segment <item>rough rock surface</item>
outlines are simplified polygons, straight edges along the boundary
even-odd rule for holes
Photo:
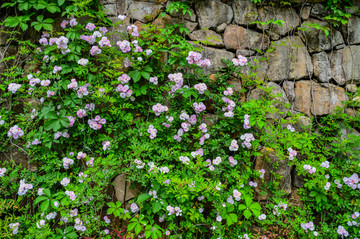
[[[267,22],[270,20],[280,20],[284,21],[283,26],[277,25],[279,24],[273,24],[265,25],[257,24],[258,28],[265,30],[269,30],[279,35],[284,35],[291,31],[295,31],[296,27],[300,25],[300,18],[297,14],[295,10],[292,8],[277,8],[269,7],[265,6],[259,10],[259,20],[263,22]]]
[[[202,44],[210,46],[219,47],[223,47],[224,45],[221,35],[220,35],[215,32],[211,30],[197,30],[189,34],[190,39],[194,41],[200,41]]]
[[[235,0],[232,5],[234,12],[234,18],[233,22],[238,25],[245,26],[250,25],[251,23],[256,21],[258,17],[258,12],[256,7],[254,4],[247,0]]]
[[[344,25],[343,28],[344,35],[347,40],[349,44],[360,44],[360,17],[354,16],[353,16],[349,18],[348,25]]]
[[[346,81],[352,83],[357,82],[355,83],[359,83],[360,81],[360,46],[358,45],[356,45],[351,46],[347,46],[344,50],[343,63],[343,67],[345,75]]]
[[[131,183],[126,181],[126,176],[125,174],[121,174],[121,175],[116,176],[113,182],[114,186],[115,194],[117,199],[122,203],[123,203],[133,198],[138,194],[139,190],[135,189],[130,189]]]
[[[199,1],[195,6],[195,8],[198,18],[199,23],[201,28],[213,28],[223,23],[229,24],[233,18],[233,12],[232,8],[228,5],[216,0],[210,1],[212,0],[202,0],[204,1]]]
[[[331,44],[330,40],[326,36],[324,32],[324,31],[307,26],[309,23],[312,24],[317,24],[320,26],[325,27],[328,25],[325,23],[315,19],[309,19],[309,20],[305,22],[300,26],[306,30],[301,31],[302,35],[305,39],[306,44],[310,53],[319,52],[329,50],[331,49]]]
[[[243,50],[248,49],[253,50],[258,49],[262,50],[266,49],[269,45],[269,38],[265,35],[249,29],[247,29],[243,27],[235,25],[231,25],[226,28],[224,35],[224,43],[227,49],[234,50],[242,49]]]
[[[278,82],[293,79],[297,80],[305,78],[309,78],[313,73],[313,67],[309,53],[307,51],[305,46],[299,37],[287,37],[273,43],[272,48],[273,46],[274,50],[267,54],[269,67],[268,68],[267,75],[271,81]]]
[[[328,59],[327,55],[325,52],[321,52],[319,53],[313,54],[312,57],[314,69],[314,77],[318,79],[320,82],[327,83],[332,79],[332,73],[330,67],[330,63]]]
[[[128,17],[135,19],[144,23],[147,23],[155,19],[160,12],[160,10],[164,8],[164,6],[163,5],[150,2],[143,2],[131,1],[128,6]]]

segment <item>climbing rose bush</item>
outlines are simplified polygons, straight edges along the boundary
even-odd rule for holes
[[[127,30],[114,34],[105,26],[95,21],[84,22],[73,17],[61,22],[61,35],[44,32],[39,41],[40,47],[36,48],[31,72],[7,78],[6,92],[2,96],[14,100],[9,110],[1,109],[0,127],[4,145],[20,148],[27,157],[29,165],[17,165],[12,161],[0,162],[0,195],[6,200],[14,202],[19,206],[6,209],[4,230],[7,237],[22,238],[42,237],[47,238],[113,238],[120,235],[129,238],[194,238],[265,238],[270,235],[286,238],[321,238],[356,237],[359,233],[359,156],[350,142],[335,143],[336,133],[325,138],[302,129],[297,122],[299,116],[273,108],[274,100],[269,91],[253,74],[243,75],[243,69],[250,68],[248,59],[240,55],[224,62],[226,66],[215,75],[208,74],[212,62],[175,33],[183,26],[176,25],[161,29],[146,24],[141,32],[136,25],[124,25],[125,16],[121,15],[118,23]],[[280,186],[281,178],[275,173],[280,161],[294,169],[303,179],[304,187],[297,192],[302,201],[294,203]],[[127,183],[140,192],[122,204],[109,193],[112,181],[117,175],[126,176]],[[254,86],[268,93],[264,99],[247,101],[242,100],[245,93]],[[283,116],[276,122],[267,121],[267,116],[275,111]],[[252,163],[262,157],[266,163],[257,169]],[[240,89],[228,83],[234,78],[242,84]],[[354,128],[359,121],[343,118],[343,123],[351,122]],[[19,112],[16,108],[23,99],[26,103]],[[274,152],[278,161],[269,163]]]

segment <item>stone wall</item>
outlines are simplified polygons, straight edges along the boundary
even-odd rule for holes
[[[309,116],[320,116],[332,113],[338,106],[342,106],[342,101],[347,99],[346,92],[354,92],[360,81],[360,18],[353,10],[349,10],[353,15],[349,20],[349,24],[336,29],[321,19],[328,14],[325,8],[325,1],[319,0],[302,1],[298,0],[291,0],[291,6],[280,6],[279,1],[273,1],[255,5],[249,0],[195,0],[192,4],[192,16],[184,16],[175,13],[162,18],[158,15],[172,1],[168,0],[104,0],[103,2],[109,16],[115,21],[117,15],[124,14],[130,18],[130,22],[140,26],[145,23],[153,23],[162,26],[166,24],[183,22],[185,27],[191,32],[186,36],[190,41],[201,41],[204,49],[203,54],[212,61],[212,66],[208,71],[213,72],[222,65],[221,59],[230,59],[239,54],[246,56],[252,61],[261,57],[269,58],[267,61],[260,61],[257,71],[260,78],[267,81],[276,83],[277,91],[284,94],[292,105],[292,111],[304,113]],[[331,31],[327,38],[323,31],[308,27],[309,23],[325,27]],[[275,24],[264,24],[254,22],[267,22],[272,19],[285,21],[282,27]],[[360,1],[354,1],[354,9],[359,9]]]

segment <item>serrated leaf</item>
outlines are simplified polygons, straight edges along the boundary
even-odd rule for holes
[[[247,196],[245,196],[245,203],[247,207],[251,207],[250,206],[252,202],[252,201],[251,197]]]
[[[48,198],[51,198],[51,191],[48,189],[44,189],[43,192]]]
[[[251,205],[249,208],[250,209],[259,210],[260,212],[262,208],[261,207],[259,203],[256,202],[252,204]]]
[[[137,200],[139,202],[143,202],[151,197],[152,196],[147,193],[142,193],[144,194],[140,194]]]
[[[240,210],[245,210],[247,208],[246,205],[242,204],[240,204],[238,208]]]
[[[130,223],[127,228],[127,230],[132,231],[135,227],[137,224],[137,222],[132,222],[134,223]]]
[[[244,212],[244,215],[246,219],[249,219],[252,215],[251,211],[248,209],[247,208]]]
[[[129,75],[133,80],[135,83],[138,82],[141,78],[141,72],[137,71],[132,71],[128,73],[128,77]]]
[[[45,196],[40,196],[36,198],[33,203],[35,205],[41,202],[42,201],[46,200],[49,198]]]
[[[43,212],[47,210],[49,208],[49,204],[50,204],[49,200],[46,200],[42,202],[40,206],[41,211],[43,211]]]
[[[161,204],[158,202],[154,202],[153,204],[152,202],[153,213],[156,213],[161,210]]]
[[[140,233],[141,232],[141,228],[140,224],[137,224],[135,227],[135,231],[136,235]]]

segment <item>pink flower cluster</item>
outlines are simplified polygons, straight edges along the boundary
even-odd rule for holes
[[[237,151],[239,148],[237,141],[238,140],[233,139],[235,140],[232,140],[230,145],[229,148],[230,151]]]
[[[0,177],[3,177],[5,174],[7,170],[6,168],[0,168]]]
[[[135,48],[134,52],[143,52],[143,49],[138,45],[138,41],[136,40],[135,40],[131,42],[134,46]],[[140,56],[138,59],[141,58],[142,59]],[[138,60],[141,61],[143,60]]]
[[[359,177],[357,173],[352,174],[349,178],[345,177],[343,177],[343,179],[344,183],[353,189],[355,189],[360,188],[359,179]]]
[[[196,151],[191,152],[191,155],[193,158],[197,158],[196,157],[198,154],[201,158],[204,154],[203,150],[204,149],[200,148]]]
[[[81,35],[80,38],[81,40],[85,40],[87,42],[92,45],[93,44],[96,42],[96,36],[94,35],[88,35],[90,36],[86,35]]]
[[[125,84],[129,82],[131,78],[126,74],[122,74],[118,79],[119,82],[120,80],[122,84]]]
[[[330,164],[329,161],[325,161],[321,163],[320,167],[327,168],[329,168]]]
[[[110,40],[106,37],[102,37],[100,41],[99,42],[100,47],[103,48],[104,46],[111,47],[111,43]]]
[[[77,90],[77,94],[79,98],[83,98],[81,97],[86,96],[89,94],[87,87],[91,86],[89,84],[85,84],[85,85],[81,87]]]
[[[101,49],[97,46],[92,46],[91,51],[90,49],[90,54],[93,56],[100,54],[101,54]]]
[[[307,223],[301,223],[300,226],[306,231],[304,232],[308,232],[308,230],[313,231],[315,230],[315,227],[312,221],[311,221]]]
[[[287,129],[291,132],[294,132],[295,130],[295,128],[290,125],[287,125]]]
[[[63,167],[66,169],[68,169],[70,165],[74,164],[74,160],[66,157],[64,157],[63,160]]]
[[[176,216],[182,216],[182,209],[181,211],[180,207],[173,207],[170,205],[169,204],[166,208],[167,212],[168,210],[168,215],[171,215],[176,214]]]
[[[85,226],[84,226],[82,221],[78,218],[75,219],[75,223],[74,227],[76,230],[81,231],[83,232],[87,230]]]
[[[330,189],[331,183],[329,182],[327,182],[324,187],[324,188],[326,191]]]
[[[149,135],[150,139],[154,139],[157,135],[157,131],[153,125],[151,123],[151,126],[150,124],[147,130],[147,131],[150,135],[150,137]]]
[[[229,159],[230,165],[231,166],[233,167],[238,164],[238,161],[233,158],[232,156],[229,156],[228,161]]]
[[[92,31],[96,28],[95,24],[91,23],[87,23],[86,27],[84,27],[88,30]]]
[[[206,106],[201,102],[200,103],[194,102],[193,105],[194,109],[196,113],[197,114],[201,113],[201,112],[206,110]]]
[[[18,195],[21,196],[25,195],[27,192],[29,190],[33,188],[33,185],[31,184],[27,184],[25,183],[25,179],[21,179],[23,180],[20,180],[20,185],[18,189]]]
[[[117,41],[116,45],[118,45],[119,46],[121,51],[123,52],[121,53],[126,53],[131,51],[131,49],[130,42],[126,40],[122,40],[124,41]]]
[[[149,80],[149,82],[154,84],[155,85],[159,84],[158,83],[158,78],[156,77],[150,77]]]
[[[132,203],[130,207],[132,213],[135,213],[139,211],[139,208],[137,204],[136,203]]]
[[[311,167],[311,165],[305,165],[303,166],[304,170],[309,171],[307,172],[311,174],[316,172],[316,168],[315,167]]]
[[[257,182],[250,181],[249,184],[250,187],[257,187],[257,185],[258,187]]]
[[[201,60],[202,56],[200,53],[196,52],[190,51],[186,59],[190,65],[195,64],[201,67],[211,66],[210,60],[208,59]]]
[[[83,66],[87,65],[89,61],[87,59],[83,58],[82,58],[78,60],[78,64]]]
[[[243,140],[244,140],[242,144],[242,147],[245,148],[245,147],[249,149],[252,147],[251,141],[254,141],[255,139],[252,133],[246,133],[243,135],[241,135],[240,139]]]
[[[169,74],[168,77],[170,81],[175,82],[175,83],[172,87],[170,92],[168,93],[173,93],[177,90],[181,88],[183,85],[183,77],[182,73],[175,73],[173,74]]]
[[[238,55],[237,58],[233,58],[232,61],[235,66],[242,66],[246,65],[247,61],[247,58],[241,55]]]
[[[230,87],[229,87],[222,93],[226,96],[234,94],[233,93],[233,89]]]
[[[297,151],[293,150],[290,146],[290,148],[288,148],[289,156],[289,160],[293,160],[297,155]]]
[[[189,164],[190,160],[190,158],[186,156],[180,156],[179,159],[181,162],[187,165]]]
[[[349,234],[343,226],[339,225],[337,231],[338,235],[346,237],[350,236],[349,235]]]
[[[39,84],[41,82],[40,79],[32,77],[34,76],[30,74],[27,76],[27,77],[29,81],[29,85],[33,87],[34,86],[37,84]]]
[[[244,117],[244,127],[243,125],[244,129],[250,129],[251,128],[249,120],[250,116],[250,115],[245,114]]]
[[[60,184],[65,187],[70,183],[70,179],[65,177],[66,178],[64,178],[61,180]]]
[[[82,118],[86,116],[86,110],[82,109],[79,109],[76,114],[78,114],[76,115],[80,118]]]
[[[67,86],[68,89],[73,89],[77,90],[78,88],[78,84],[76,80],[77,79],[72,78],[74,79],[71,79],[71,84],[70,82]]]
[[[14,94],[15,94],[17,90],[21,88],[22,85],[20,84],[14,83],[10,83],[8,86],[8,90]]]
[[[223,102],[227,103],[228,105],[224,108],[222,108],[222,111],[228,111],[224,113],[224,116],[227,117],[232,118],[234,115],[233,111],[235,106],[236,106],[235,102],[226,97],[222,97]]]
[[[116,88],[115,90],[116,92],[120,92],[120,97],[122,98],[126,98],[127,96],[127,98],[131,97],[132,93],[132,91],[133,90],[129,89],[129,85],[125,85],[119,84]]]
[[[54,133],[54,139],[59,139],[61,137],[68,138],[69,136],[68,132],[66,130],[63,132],[58,132]]]
[[[87,154],[82,152],[79,152],[76,157],[78,159],[82,159],[86,158]]]
[[[111,145],[110,141],[104,141],[102,142],[103,150],[104,151],[105,151],[109,149]]]
[[[204,94],[204,93],[207,89],[207,87],[205,83],[201,83],[194,85],[194,88],[199,91],[200,94]]]
[[[166,106],[164,106],[159,103],[156,104],[152,106],[152,110],[153,110],[156,116],[158,116],[162,113],[168,111],[168,107]]]
[[[260,174],[260,178],[264,178],[265,173],[265,169],[261,169],[259,170],[258,170]]]
[[[131,26],[127,26],[127,30],[130,31],[131,31],[131,35],[135,37],[138,37],[139,36],[138,27],[135,25],[129,25]]]
[[[10,229],[13,230],[12,232],[14,235],[18,233],[19,225],[20,225],[19,222],[15,222],[17,223],[10,223],[9,226]]]
[[[65,191],[65,195],[69,196],[72,201],[74,201],[76,198],[76,193],[75,195],[74,191]]]
[[[14,125],[14,126],[10,128],[7,134],[9,138],[17,139],[22,136],[23,136],[24,132],[21,129],[21,128],[16,125]]]
[[[105,118],[101,118],[98,114],[94,119],[90,119],[89,118],[88,123],[90,127],[91,128],[95,130],[101,129],[102,125],[104,125],[106,123],[106,119]]]
[[[61,68],[63,67],[58,66],[54,66],[53,73],[54,74],[55,74],[63,69]]]

